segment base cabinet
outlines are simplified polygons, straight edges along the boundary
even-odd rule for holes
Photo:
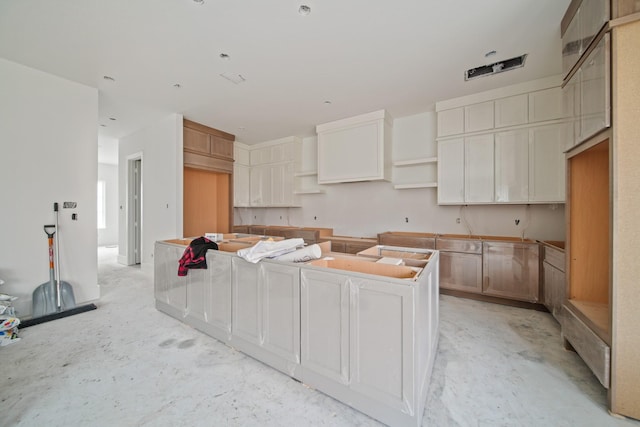
[[[156,244],[154,255],[154,292],[157,308],[176,318],[180,319],[184,318],[187,302],[187,278],[178,276],[177,271],[178,266],[177,261],[181,258],[184,248],[175,246]]]
[[[499,242],[485,242],[483,244],[483,294],[493,296],[533,302],[538,302],[539,298],[539,245],[535,243]]]
[[[476,293],[482,293],[482,255],[451,252],[441,252],[440,257],[440,288]]]

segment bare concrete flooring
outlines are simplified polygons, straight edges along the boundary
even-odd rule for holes
[[[0,426],[372,426],[380,424],[355,410],[280,373],[157,311],[154,307],[152,275],[137,269],[116,264],[116,248],[99,248],[99,281],[102,296],[96,310],[21,330],[21,341],[0,349]],[[611,417],[606,410],[606,392],[577,355],[563,349],[558,325],[549,314],[444,296],[441,300],[440,342],[422,425],[439,426],[640,426],[640,422]]]

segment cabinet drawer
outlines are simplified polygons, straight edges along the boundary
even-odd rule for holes
[[[610,347],[601,339],[583,322],[578,317],[567,305],[564,305],[561,325],[563,337],[569,342],[602,384],[605,388],[609,388],[610,380]]]
[[[482,252],[482,241],[478,240],[464,239],[458,239],[442,238],[438,237],[436,240],[436,249],[441,251],[466,253],[481,254]]]
[[[544,246],[544,261],[564,272],[565,270],[565,256],[564,251],[553,247],[548,246]]]
[[[380,245],[414,248],[435,249],[435,235],[431,234],[421,233],[399,232],[378,233],[378,241]]]
[[[283,235],[286,239],[297,238],[301,238],[308,244],[314,244],[318,242],[319,236],[319,230],[289,229],[283,231]]]

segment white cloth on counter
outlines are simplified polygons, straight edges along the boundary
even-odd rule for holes
[[[299,262],[304,262],[312,260],[319,259],[322,255],[322,251],[320,245],[314,244],[309,246],[293,251],[277,257],[276,259],[280,261]]]
[[[297,247],[304,247],[304,240],[301,238],[294,238],[278,241],[268,241],[264,240],[260,241],[250,248],[241,249],[237,251],[237,255],[249,262],[256,263],[265,258],[273,258],[295,251]]]

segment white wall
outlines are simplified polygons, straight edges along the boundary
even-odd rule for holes
[[[98,229],[98,246],[118,245],[118,220],[119,212],[118,183],[118,165],[98,163],[98,180],[105,181],[105,193],[106,225],[106,229]]]
[[[31,294],[37,286],[49,280],[47,239],[42,225],[54,223],[53,202],[77,201],[77,209],[60,209],[59,225],[60,267],[61,279],[69,282],[74,290],[76,301],[80,303],[99,298],[97,271],[96,195],[97,165],[98,93],[96,89],[87,87],[0,58],[0,221],[0,276],[6,283],[0,291],[20,297],[15,303],[20,316],[28,316],[31,312]],[[71,221],[71,213],[78,213],[78,221]]]
[[[132,134],[120,139],[119,148],[118,176],[119,184],[119,216],[118,220],[119,262],[126,264],[128,250],[127,243],[127,215],[128,161],[134,157],[142,157],[142,268],[151,270],[153,266],[153,249],[154,241],[182,237],[183,188],[182,183],[183,158],[182,115],[172,114],[164,119]]]
[[[564,205],[529,205],[437,206],[437,188],[394,190],[392,182],[364,182],[321,186],[327,193],[301,196],[301,208],[235,208],[234,224],[295,225],[333,227],[335,235],[363,236],[373,236],[386,231],[409,231],[424,232],[513,236],[547,240],[564,240]],[[435,112],[425,112],[418,115],[394,119],[394,137],[393,144],[394,160],[408,160],[413,152],[416,157],[436,156],[435,125]],[[314,146],[312,138],[304,138],[303,150]],[[433,180],[437,179],[433,169]],[[520,220],[518,225],[514,224],[516,219]]]

